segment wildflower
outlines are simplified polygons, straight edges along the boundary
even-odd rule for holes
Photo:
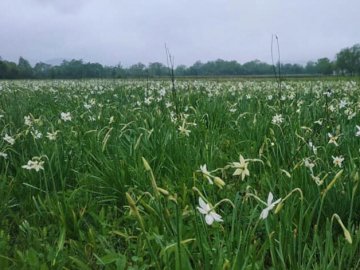
[[[273,116],[272,120],[272,124],[281,124],[284,120],[282,114],[275,114],[277,115]]]
[[[109,120],[109,125],[115,122],[114,117],[115,116],[111,116]]]
[[[238,110],[235,108],[231,108],[228,110],[232,113],[234,113]]]
[[[337,140],[338,138],[338,136],[334,136],[330,133],[328,133],[329,141],[328,143],[330,144],[331,143],[335,145],[336,146],[338,146]]]
[[[7,134],[5,134],[5,137],[4,135],[3,140],[7,142],[12,145],[15,143],[15,139]]]
[[[36,130],[35,130],[32,132],[31,133],[35,139],[41,139],[43,135],[40,131]]]
[[[22,168],[29,170],[30,170],[34,169],[37,173],[40,170],[44,170],[43,163],[44,165],[44,161],[34,160],[34,157],[33,160],[29,160],[27,164],[22,166]]]
[[[327,108],[332,112],[334,112],[336,109],[332,104]]]
[[[159,95],[163,97],[164,95],[165,97],[166,92],[167,91],[163,88],[159,91]]]
[[[309,158],[305,158],[304,161],[304,166],[310,169],[311,172],[313,172],[313,168],[315,165],[316,164],[312,162]]]
[[[145,98],[144,102],[146,105],[150,105],[151,104],[151,100],[154,99],[152,97],[148,97],[146,98]]]
[[[186,136],[190,136],[189,135],[191,131],[185,128],[186,123],[185,120],[184,120],[181,126],[178,127],[178,129],[180,132],[180,134],[182,134]]]
[[[47,132],[47,136],[46,137],[51,141],[52,141],[56,140],[58,131],[54,132],[51,132],[53,133]]]
[[[176,123],[177,119],[175,112],[172,112],[171,110],[170,115],[170,119],[172,123]]]
[[[0,152],[0,157],[4,157],[2,158],[7,159],[8,158],[8,154],[4,153],[5,152]]]
[[[211,225],[214,221],[219,222],[223,222],[222,217],[214,211],[210,205],[210,204],[205,203],[203,199],[200,196],[199,198],[199,206],[201,207],[197,207],[197,208],[200,213],[205,215],[205,220],[208,225]]]
[[[273,201],[273,194],[270,192],[269,192],[267,201],[266,206],[267,204],[266,208],[263,209],[260,215],[261,220],[262,219],[266,219],[268,215],[269,211],[271,211],[275,206],[277,204],[281,201],[281,198],[274,202]]]
[[[341,100],[339,104],[339,109],[341,109],[347,106],[347,104],[348,104],[346,100]]]
[[[62,112],[61,114],[61,118],[64,122],[69,121],[73,120],[72,119],[70,112],[64,113],[66,112]]]
[[[356,132],[356,136],[360,136],[360,126],[356,125],[357,131]]]
[[[240,155],[240,162],[232,162],[232,167],[237,169],[235,171],[233,174],[234,176],[241,175],[242,180],[244,180],[245,176],[249,176],[250,174],[250,173],[247,167],[248,166],[248,162],[244,159],[242,155]]]
[[[84,103],[84,108],[88,110],[93,106],[90,104]]]
[[[345,159],[341,156],[335,156],[337,157],[332,156],[333,160],[334,167],[335,166],[337,166],[341,168],[342,167],[342,163],[344,160]]]
[[[313,141],[309,141],[308,146],[309,144],[310,149],[312,150],[315,155],[317,155],[317,147],[311,142]]]
[[[96,101],[93,97],[90,101],[90,105],[93,106],[96,104]]]
[[[332,93],[331,89],[328,89],[327,91],[323,93],[325,96],[329,97],[333,94]]]
[[[170,102],[166,102],[165,104],[166,108],[168,108],[172,106],[172,103]]]
[[[209,181],[209,184],[213,184],[213,182],[211,178],[211,176],[207,169],[207,165],[205,163],[204,165],[200,165],[200,171],[205,178]]]
[[[314,122],[315,123],[321,126],[323,124],[323,120],[320,119]]]
[[[345,114],[346,116],[347,114],[347,119],[350,120],[356,116],[356,112],[354,112],[351,108],[347,108],[347,110],[346,108],[344,112]]]
[[[324,179],[320,179],[320,177],[318,176],[314,176],[312,173],[311,176],[312,178],[318,186],[322,185],[324,181]]]
[[[288,99],[293,100],[295,98],[295,94],[296,93],[292,92],[288,95]]]
[[[32,124],[31,116],[24,116],[24,120],[25,124],[26,125],[30,127],[31,127],[33,123]]]

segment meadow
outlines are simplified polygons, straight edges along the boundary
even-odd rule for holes
[[[279,85],[275,80],[217,80],[178,80],[175,95],[168,81],[125,80],[43,81],[0,81],[0,269],[288,269],[360,269],[360,195],[359,191],[360,141],[360,83],[352,80],[286,80]]]

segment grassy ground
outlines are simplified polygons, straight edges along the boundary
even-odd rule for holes
[[[270,81],[179,81],[175,98],[167,81],[32,81],[0,82],[0,269],[358,269],[360,265],[359,231],[360,215],[359,173],[360,125],[360,84],[349,81],[321,81],[287,80],[279,91],[278,85]]]

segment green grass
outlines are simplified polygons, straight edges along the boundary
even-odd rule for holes
[[[359,83],[343,80],[286,80],[280,94],[276,83],[268,80],[240,81],[181,80],[176,84],[178,101],[173,100],[170,83],[165,81],[88,81],[0,81],[0,152],[7,157],[0,156],[0,269],[360,269],[360,213],[359,172],[360,137],[355,136],[360,122],[360,87]],[[203,214],[198,209],[200,196],[224,221],[208,225]],[[266,220],[259,217],[265,207],[269,192],[281,201],[270,210]],[[30,161],[43,163],[43,170],[29,170],[22,167]],[[333,158],[343,156],[342,167],[334,165]],[[61,120],[61,112],[70,112],[71,121]],[[337,137],[337,145],[329,143],[328,132]],[[7,134],[16,140],[12,145],[2,138]],[[312,170],[304,165],[306,158],[315,165]],[[279,123],[272,123],[275,114],[281,115]],[[244,179],[239,175],[233,175],[237,168],[244,173]],[[201,172],[199,167],[205,163],[209,172]],[[25,125],[24,116],[29,116],[32,125]],[[56,133],[55,141],[46,137],[48,133]],[[179,105],[179,115],[175,114],[175,102]],[[323,95],[329,88],[332,92],[331,96]],[[316,151],[309,146],[310,140],[316,147]],[[341,109],[341,100],[348,103]],[[40,131],[42,138],[34,137]],[[161,88],[166,90],[163,97]],[[245,160],[239,161],[240,154]]]

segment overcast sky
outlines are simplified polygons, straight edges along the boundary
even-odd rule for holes
[[[139,62],[166,62],[164,47],[165,41],[174,56],[176,65],[183,64],[190,65],[199,59],[203,62],[216,59],[235,60],[241,63],[256,59],[271,63],[271,36],[276,33],[279,38],[282,62],[303,63],[326,56],[332,60],[340,49],[360,43],[360,21],[359,16],[360,0],[196,0],[35,0],[0,0],[0,56],[5,59],[15,61],[22,55],[32,63],[57,59],[79,59],[113,66],[120,62],[126,66]]]

